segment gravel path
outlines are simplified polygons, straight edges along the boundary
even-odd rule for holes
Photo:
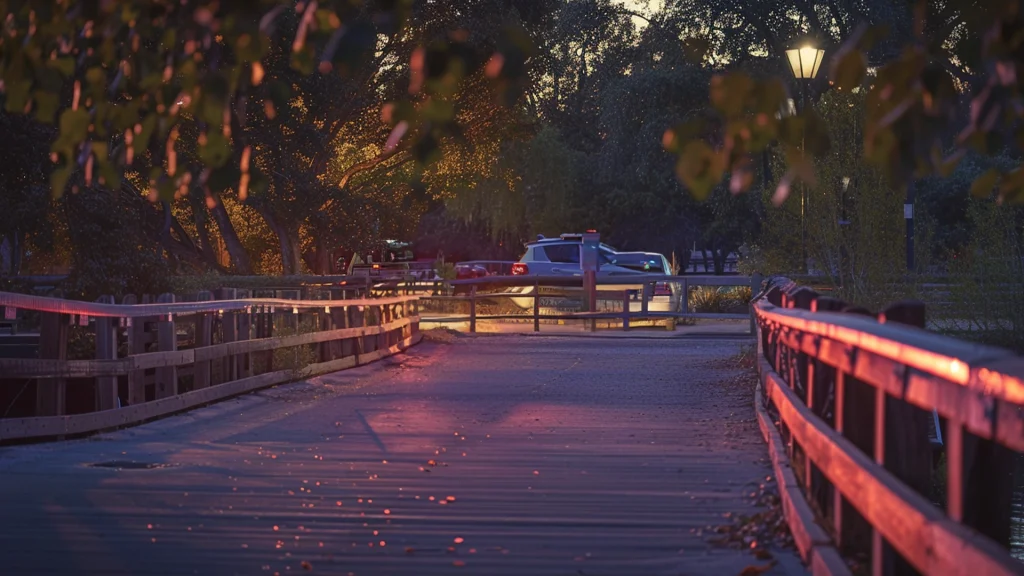
[[[771,472],[757,428],[750,389],[736,379],[740,373],[728,359],[739,351],[740,341],[688,341],[492,336],[456,338],[453,344],[425,343],[405,354],[380,363],[250,395],[138,427],[77,441],[0,449],[0,574],[282,574],[429,575],[433,574],[593,576],[728,575],[764,563],[747,552],[717,548],[706,543],[706,526],[727,523],[726,515],[754,512],[751,495]],[[804,571],[792,552],[772,551],[778,564],[764,574],[798,574]],[[118,470],[119,462],[162,467]],[[113,461],[115,468],[92,466]]]

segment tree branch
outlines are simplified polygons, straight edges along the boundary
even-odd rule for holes
[[[373,158],[354,164],[344,171],[339,181],[338,187],[342,189],[346,188],[351,178],[361,173],[374,168],[399,153],[404,151],[404,148],[397,146],[389,150],[385,151]]]

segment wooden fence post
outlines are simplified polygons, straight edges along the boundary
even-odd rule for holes
[[[110,317],[97,317],[95,323],[95,356],[97,360],[117,360],[117,335],[118,319]],[[96,378],[96,392],[95,409],[100,411],[118,408],[118,389],[116,376],[102,376]],[[96,302],[107,304],[115,304],[113,296],[106,295],[99,298]]]
[[[900,480],[926,498],[931,494],[931,444],[929,438],[929,413],[899,398],[890,396],[880,389],[876,389],[876,394],[880,395],[879,407],[883,413],[876,415],[876,422],[881,422],[876,431],[876,460]],[[924,329],[925,325],[925,304],[917,301],[902,301],[891,305],[878,314],[879,323],[898,323]],[[883,574],[915,574],[913,568],[886,543],[881,543],[879,565]]]
[[[752,297],[749,303],[750,317],[750,331],[752,335],[756,335],[756,317],[754,305],[755,305],[754,298],[760,292],[763,279],[761,275],[756,273],[751,276],[751,291]]]
[[[387,306],[383,304],[379,304],[375,306],[375,315],[377,319],[377,324],[379,331],[377,335],[377,350],[383,350],[387,348],[387,335],[384,328],[387,322]]]
[[[194,349],[213,345],[213,318],[215,313],[209,312],[195,314],[195,336]],[[193,369],[193,391],[209,387],[211,383],[211,360],[194,362]],[[202,291],[197,296],[197,301],[213,301],[213,294],[208,291]]]
[[[347,328],[351,327],[351,315],[350,306],[344,306],[340,305],[332,308],[332,314],[334,317],[334,324],[335,328]],[[335,342],[338,352],[338,357],[346,357],[355,355],[355,340],[351,338],[346,338]],[[342,295],[346,294],[343,290]]]
[[[535,280],[533,294],[533,314],[534,332],[539,332],[540,326],[540,303],[541,305],[539,280]]]
[[[127,331],[128,357],[146,352],[147,337],[146,328],[146,322],[153,319],[146,317],[130,317],[126,319],[127,325]],[[145,402],[145,370],[133,370],[128,373],[127,400],[127,405],[137,405]],[[138,299],[133,293],[123,297],[122,305],[137,305]]]
[[[630,327],[630,290],[623,290],[623,305],[622,326],[624,331],[628,331]],[[646,296],[646,285],[645,283],[644,296]]]
[[[233,310],[225,310],[221,316],[221,343],[231,343],[239,340],[239,322],[240,312]],[[239,378],[239,357],[235,355],[227,355],[221,361],[221,383],[235,380]],[[236,289],[222,287],[216,291],[216,300],[234,300],[238,297]]]
[[[365,316],[361,306],[349,306],[346,310],[348,318],[347,325],[352,328],[364,327]],[[350,339],[351,349],[357,365],[360,363],[360,356],[366,353],[364,337],[358,336]]]
[[[476,333],[476,285],[471,285],[469,299],[470,297],[470,325],[469,329],[470,333]]]
[[[172,314],[164,314],[159,317],[157,324],[158,351],[172,351],[177,350],[177,335],[175,322]],[[155,395],[156,399],[168,398],[177,394],[177,366],[172,366],[156,368],[156,386]],[[158,298],[157,303],[175,303],[175,295],[166,292]]]
[[[59,313],[43,312],[41,316],[39,357],[43,359],[62,360],[67,360],[67,349],[68,331],[70,319],[68,315]],[[66,380],[62,378],[50,378],[37,380],[35,416],[60,416],[66,414]]]
[[[852,372],[857,360],[857,350],[852,347],[848,361],[848,369],[837,378],[836,418],[842,429],[842,434],[853,444],[865,454],[874,455],[875,407],[875,389],[869,385],[854,378]],[[869,554],[872,546],[872,528],[865,518],[848,502],[842,500],[836,513],[837,533],[844,552]],[[840,311],[845,314],[854,314],[875,318],[874,314],[863,308],[854,306],[845,306]]]
[[[332,313],[333,309],[330,305],[330,300],[325,301],[325,308],[322,310],[317,310],[314,315],[317,331],[330,331],[334,329],[334,317]],[[318,362],[327,362],[334,359],[335,341],[325,341],[318,344]]]

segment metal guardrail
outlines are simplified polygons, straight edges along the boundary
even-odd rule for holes
[[[621,320],[622,329],[627,331],[636,320],[700,318],[715,319],[750,320],[753,333],[753,317],[751,313],[701,313],[691,311],[687,308],[678,310],[652,310],[655,284],[666,284],[677,287],[671,298],[683,298],[692,286],[710,286],[721,287],[734,286],[751,287],[752,292],[761,285],[761,277],[731,276],[670,276],[654,274],[631,274],[627,275],[598,277],[596,281],[596,299],[621,301],[621,309],[614,311],[598,311],[587,302],[590,310],[579,312],[541,313],[540,299],[552,297],[541,293],[541,288],[585,289],[583,276],[545,276],[533,275],[511,276],[492,276],[470,279],[446,281],[445,285],[469,290],[463,295],[434,294],[420,296],[425,301],[463,301],[469,303],[469,314],[443,317],[422,317],[424,322],[448,323],[469,322],[469,332],[475,332],[478,320],[532,319],[534,332],[540,332],[541,320],[589,320],[591,329],[596,327],[594,320]],[[533,301],[530,314],[477,314],[478,301],[513,298]],[[531,292],[481,292],[480,289],[524,288],[532,288]],[[627,286],[636,287],[614,291],[601,290],[602,286]]]
[[[770,446],[787,517],[800,552],[816,574],[850,574],[837,549],[869,556],[872,575],[904,574],[911,567],[924,574],[1023,574],[1024,565],[1008,553],[1015,453],[1024,452],[1024,358],[1000,349],[971,344],[924,331],[924,305],[918,302],[900,302],[876,315],[782,280],[770,281],[754,305],[758,331],[760,384],[757,399],[759,422]],[[943,431],[947,482],[944,510],[929,500],[935,466],[928,437],[933,410],[945,422]]]
[[[370,299],[298,300],[299,290],[290,291],[294,299],[237,298],[235,289],[222,289],[214,301],[212,292],[201,293],[197,302],[177,303],[173,294],[161,295],[157,303],[139,304],[133,295],[116,305],[110,296],[91,303],[0,292],[0,307],[30,310],[40,313],[39,358],[0,358],[0,384],[34,385],[34,416],[0,418],[0,442],[81,434],[137,423],[261,388],[371,362],[411,346],[420,340],[417,296]],[[94,359],[66,359],[70,325],[88,331],[94,338]],[[93,386],[94,392],[87,406],[68,407],[69,387]],[[178,349],[182,334],[187,335],[185,349]],[[345,288],[337,287],[333,292],[340,297]],[[305,346],[306,355],[297,354]]]

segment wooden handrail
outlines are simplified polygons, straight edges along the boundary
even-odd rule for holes
[[[135,304],[137,298],[128,295],[120,305],[108,296],[91,303],[0,292],[0,306],[39,311],[41,320],[39,358],[0,358],[0,385],[17,382],[22,388],[35,381],[34,411],[24,405],[12,417],[0,418],[0,442],[89,433],[140,422],[268,386],[364,364],[405,349],[420,340],[418,296],[352,300],[298,300],[299,290],[290,293],[297,298],[238,298],[236,289],[221,289],[217,301],[209,291],[198,294],[196,302],[179,303],[171,293],[159,296],[158,303]],[[70,324],[95,336],[95,359],[67,359]],[[94,386],[94,399],[76,393],[76,407],[67,406],[70,386]],[[34,399],[19,392],[10,402]],[[193,338],[182,341],[182,329]],[[293,351],[283,355],[274,354],[281,349]]]
[[[132,305],[77,301],[5,292],[0,292],[0,306],[44,312],[80,315],[95,317],[115,317],[126,318],[189,314],[206,312],[235,311],[260,307],[271,308],[292,308],[304,310],[336,307],[371,306],[403,303],[416,300],[417,296],[411,295],[383,298],[339,300],[298,300],[259,298],[156,304],[136,304]]]
[[[842,509],[852,505],[868,523],[873,574],[881,576],[899,572],[902,561],[924,574],[1024,574],[1024,565],[991,538],[1002,538],[988,519],[1009,513],[967,492],[968,477],[987,479],[989,486],[974,485],[973,492],[1008,494],[1005,466],[1009,462],[992,456],[968,457],[968,451],[986,442],[1019,452],[1024,451],[1024,358],[1002,349],[968,343],[895,322],[907,320],[923,327],[923,304],[909,302],[892,306],[876,318],[833,299],[822,297],[786,279],[770,279],[754,303],[759,345],[759,390],[774,418],[759,414],[762,427],[777,428],[785,442],[770,442],[777,477],[796,488],[781,491],[793,534],[808,534],[812,515],[805,500],[817,500],[819,513],[829,517],[830,533],[847,547],[859,528]],[[947,503],[945,512],[932,504],[921,490],[932,473],[900,460],[928,443],[917,415],[933,412],[946,419]],[[822,550],[835,550],[828,541],[797,537],[801,552],[808,562]],[[845,567],[825,570],[824,564],[814,573],[844,573]],[[971,469],[971,463],[988,462],[989,470]],[[799,469],[790,469],[788,462],[803,463]],[[822,498],[831,488],[834,499]],[[968,445],[967,434],[977,439]]]

